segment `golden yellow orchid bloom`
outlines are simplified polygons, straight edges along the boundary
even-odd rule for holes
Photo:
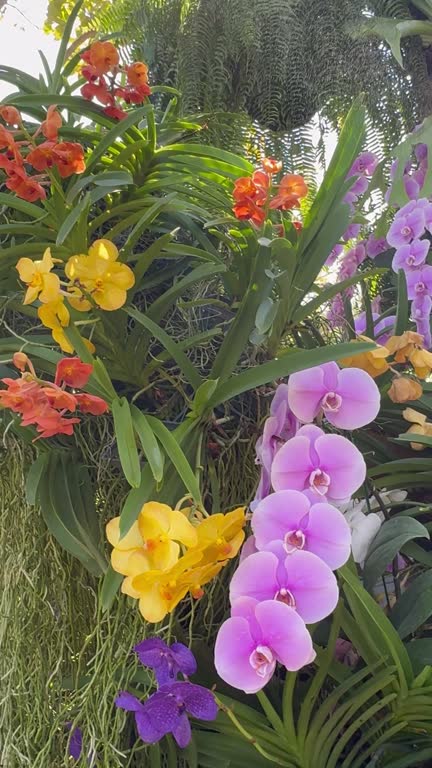
[[[192,586],[196,586],[196,579],[193,566],[197,564],[203,555],[198,551],[189,551],[171,568],[167,570],[152,570],[124,580],[122,587],[124,593],[139,599],[139,609],[143,617],[149,622],[156,623],[163,620],[165,616],[173,610],[186,595]]]
[[[393,355],[394,353],[394,358],[397,363],[405,363],[410,362],[414,369],[415,374],[421,379],[425,379],[430,373],[432,369],[432,353],[423,348],[424,337],[415,332],[408,331],[399,336],[393,336],[386,342],[386,346]]]
[[[432,437],[432,423],[428,422],[426,416],[412,408],[407,408],[403,411],[402,415],[404,419],[412,424],[405,433],[410,434],[424,435]],[[410,446],[413,450],[418,451],[425,450],[428,446],[424,444],[416,442],[410,442]]]
[[[219,561],[230,559],[236,556],[245,538],[245,534],[243,529],[246,521],[245,516],[246,507],[240,507],[229,513],[225,514],[216,514],[212,515],[200,522],[196,529],[197,536],[198,540],[195,549],[202,552],[203,558],[200,564],[215,563]]]
[[[49,247],[45,251],[41,260],[33,260],[27,257],[20,258],[17,263],[16,268],[22,281],[28,285],[23,304],[30,304],[38,298],[43,303],[53,302],[58,298],[60,291],[60,282],[58,276],[50,272],[54,265]]]
[[[127,265],[117,262],[118,252],[116,246],[110,241],[103,238],[94,242],[89,249],[88,255],[79,254],[71,257],[68,261],[65,268],[66,275],[71,281],[72,287],[76,286],[81,287],[91,295],[97,305],[102,309],[112,311],[120,308],[126,302],[127,292],[135,283],[135,278],[133,272]],[[76,308],[83,309],[82,305]]]
[[[38,316],[44,326],[51,329],[53,338],[63,351],[67,353],[73,353],[74,348],[68,339],[63,329],[69,325],[70,319],[70,315],[68,310],[64,303],[63,297],[60,294],[56,300],[41,305],[37,310]]]
[[[359,353],[355,354],[355,347],[356,341],[352,341],[353,351],[352,355],[338,361],[343,367],[355,367],[366,371],[371,376],[375,378],[388,370],[389,366],[386,359],[390,355],[389,351],[386,347],[376,344],[376,348],[366,352]],[[361,335],[356,338],[360,341],[374,342],[366,336]]]
[[[143,506],[138,518],[125,537],[120,538],[120,517],[115,518],[109,522],[106,528],[107,538],[114,548],[111,555],[112,568],[126,576],[133,576],[151,570],[166,570],[173,566],[179,558],[180,550],[179,542],[188,547],[196,545],[197,541],[197,535],[194,527],[182,512],[172,509],[167,505],[156,502],[148,502]]]

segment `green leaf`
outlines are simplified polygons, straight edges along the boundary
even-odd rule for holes
[[[87,174],[104,155],[116,141],[119,137],[125,134],[129,128],[137,124],[142,117],[149,111],[153,109],[149,104],[143,107],[137,108],[133,112],[129,113],[127,117],[115,124],[104,136],[98,144],[96,148],[91,154],[90,158],[87,162],[86,167]]]
[[[414,633],[422,624],[426,623],[432,614],[432,571],[429,571],[417,577],[414,581],[410,582],[406,590],[401,595],[393,608],[389,617],[402,639],[408,635]]]
[[[166,332],[144,314],[135,309],[126,306],[123,310],[132,318],[145,327],[164,347],[167,350],[178,365],[184,376],[196,391],[202,382],[202,378],[185,354]]]
[[[335,296],[343,291],[350,286],[374,277],[379,274],[382,274],[383,270],[374,269],[369,272],[355,275],[327,288],[320,290],[317,296],[306,304],[301,306],[294,314],[291,322],[296,325],[309,317],[321,307],[325,303],[329,301]]]
[[[193,401],[192,412],[198,416],[202,416],[208,407],[212,397],[214,394],[218,385],[218,379],[207,379],[197,390]]]
[[[114,601],[116,595],[124,577],[120,574],[114,571],[111,565],[109,565],[103,580],[100,596],[100,603],[103,611],[106,611],[110,609]]]
[[[83,213],[89,208],[91,200],[88,192],[80,201],[77,205],[74,206],[63,222],[58,231],[56,242],[57,245],[61,245],[66,239],[73,228]]]
[[[286,352],[277,359],[270,362],[264,363],[232,377],[227,381],[218,386],[210,404],[214,407],[242,393],[264,385],[295,372],[319,365],[325,362],[334,361],[351,355],[353,351],[353,345],[349,343],[343,343],[310,350],[299,350]],[[366,342],[356,342],[355,349],[360,353],[375,348],[374,344]]]
[[[421,672],[426,666],[432,666],[432,638],[423,638],[419,639],[416,639],[406,643],[406,648],[415,672],[417,674]]]
[[[130,407],[125,397],[113,399],[111,406],[114,420],[114,426],[120,460],[126,479],[133,488],[138,488],[141,481],[141,471]]]
[[[352,571],[349,566],[345,565],[338,572],[345,582],[344,590],[354,617],[353,626],[365,636],[370,646],[374,651],[374,658],[365,658],[366,663],[372,663],[389,655],[398,670],[399,683],[402,691],[407,694],[409,685],[414,677],[406,649],[395,629],[380,607],[359,582],[357,574]],[[354,645],[356,645],[356,638],[352,638]]]
[[[395,517],[384,522],[372,544],[365,562],[364,569],[364,582],[366,589],[371,590],[375,585],[378,579],[382,574],[387,566],[405,543],[419,537],[424,537],[429,538],[429,534],[426,528],[417,520],[413,518],[401,517]]]
[[[408,329],[409,313],[409,306],[407,288],[407,283],[405,271],[401,269],[398,272],[398,280],[397,295],[398,295],[396,319],[394,331],[394,335],[401,335]]]
[[[66,53],[69,43],[75,21],[83,4],[84,0],[78,0],[74,6],[66,22],[58,52],[54,69],[52,75],[53,91],[60,90],[61,76],[62,66],[63,68]]]
[[[147,317],[151,318],[155,322],[159,322],[164,315],[179,296],[180,296],[192,285],[200,281],[209,281],[216,276],[226,272],[226,267],[222,264],[218,265],[212,264],[202,264],[194,269],[182,279],[178,281],[153,302],[147,313]]]
[[[158,443],[150,426],[147,417],[135,405],[131,405],[131,412],[133,425],[153,474],[154,479],[158,484],[162,479],[163,475],[164,459]]]
[[[47,468],[48,462],[48,457],[46,453],[40,453],[36,460],[32,464],[27,474],[25,485],[25,491],[27,503],[34,506],[37,502],[37,496],[39,484],[43,475]]]
[[[198,506],[202,507],[203,505],[199,483],[188,462],[176,438],[161,421],[154,417],[148,416],[148,422],[153,431],[182,480],[185,486]]]

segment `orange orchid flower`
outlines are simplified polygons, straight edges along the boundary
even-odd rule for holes
[[[61,177],[66,178],[74,174],[82,174],[85,170],[84,149],[80,144],[71,142],[61,142],[56,144],[54,150],[54,161]]]
[[[54,149],[56,145],[54,141],[47,141],[42,143],[29,152],[26,157],[26,161],[39,171],[44,171],[53,166],[55,161],[54,156]]]
[[[57,110],[57,105],[49,105],[46,118],[41,124],[40,130],[45,137],[46,138],[51,141],[57,141],[58,137],[58,131],[62,125],[62,119],[60,114]]]
[[[16,126],[20,125],[22,121],[21,116],[19,110],[12,106],[5,105],[0,107],[0,115],[3,119],[8,125]]]
[[[126,68],[127,79],[129,84],[133,86],[142,86],[148,84],[148,66],[143,62],[135,62]]]
[[[270,203],[270,207],[274,209],[288,210],[299,205],[300,199],[306,196],[308,191],[308,188],[302,176],[295,174],[287,174],[282,179],[279,186],[278,192]]]
[[[119,62],[119,55],[117,49],[111,42],[105,41],[96,41],[90,46],[89,50],[82,55],[83,60],[94,68],[96,74],[102,76],[118,66]]]

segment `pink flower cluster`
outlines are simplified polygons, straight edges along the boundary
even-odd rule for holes
[[[430,317],[432,309],[432,266],[426,263],[430,247],[430,240],[423,235],[432,233],[432,203],[426,198],[420,198],[409,202],[398,210],[388,232],[387,237],[388,243],[396,249],[392,263],[393,270],[397,272],[401,269],[405,272],[408,291],[408,299],[412,300],[411,309],[411,318],[416,324],[418,333],[424,337],[424,346],[430,348],[432,344],[431,334]]]
[[[372,421],[380,409],[380,395],[376,384],[367,373],[358,369],[340,370],[336,363],[328,363],[291,375],[287,384],[280,384],[276,391],[262,436],[257,443],[257,459],[262,468],[261,478],[253,508],[252,525],[253,536],[248,539],[243,548],[240,564],[232,579],[230,587],[231,615],[220,628],[215,649],[215,663],[219,676],[231,685],[249,693],[257,692],[270,680],[278,662],[293,672],[314,660],[315,656],[311,636],[306,625],[322,620],[334,610],[338,600],[338,586],[333,572],[348,560],[351,546],[351,533],[343,514],[334,506],[348,501],[365,479],[366,469],[362,454],[345,436],[327,433],[311,422],[318,417],[340,429],[356,429]]]

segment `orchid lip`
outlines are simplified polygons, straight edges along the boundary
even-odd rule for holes
[[[259,677],[267,677],[269,673],[271,674],[274,669],[276,664],[276,660],[271,649],[267,646],[263,645],[258,645],[250,655],[249,662],[252,667],[256,672]]]
[[[274,599],[287,605],[295,609],[296,607],[296,601],[294,596],[290,590],[286,588],[280,588],[275,594]]]
[[[311,490],[321,496],[325,496],[327,492],[330,485],[330,477],[327,473],[320,469],[315,469],[310,473],[309,480],[309,486]]]
[[[286,533],[284,539],[284,548],[287,553],[290,554],[295,551],[304,549],[306,538],[304,532],[299,529],[297,530],[293,530]]]
[[[321,406],[325,413],[327,411],[334,413],[339,411],[342,404],[342,398],[339,394],[330,391],[322,398],[321,402]]]
[[[402,227],[401,232],[402,235],[407,236],[411,235],[411,229],[410,227],[405,225],[406,226]]]

